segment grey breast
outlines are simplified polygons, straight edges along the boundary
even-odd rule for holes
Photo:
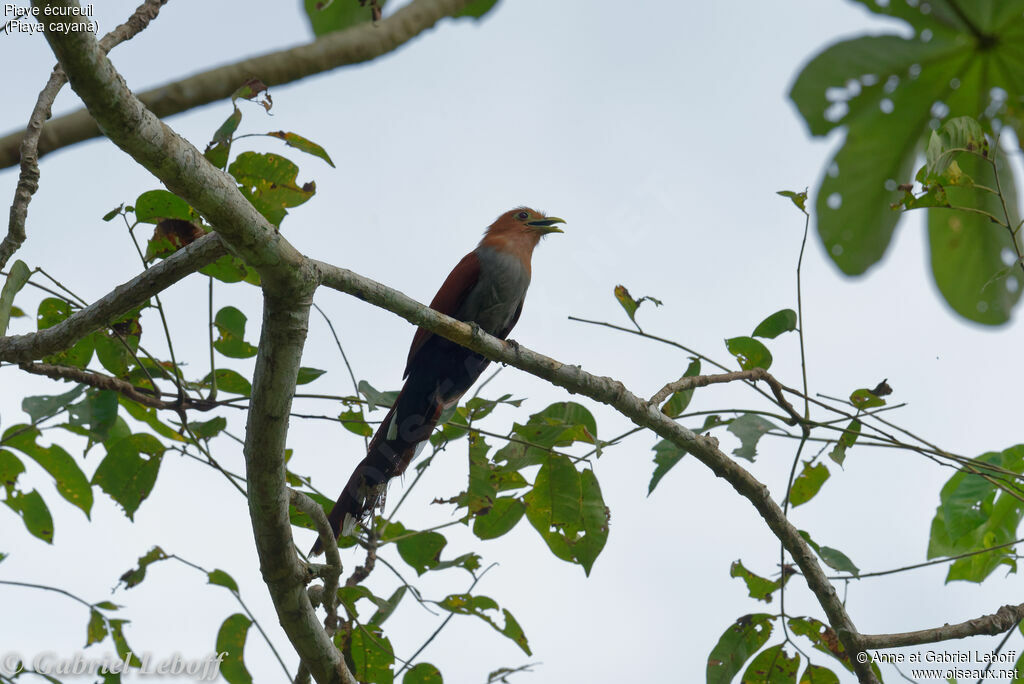
[[[474,321],[490,334],[496,334],[506,329],[510,323],[530,283],[530,274],[517,256],[495,250],[486,246],[477,247],[476,254],[481,263],[480,274],[478,282],[459,309],[458,319]]]

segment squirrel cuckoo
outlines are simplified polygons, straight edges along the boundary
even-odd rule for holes
[[[489,363],[483,356],[419,327],[413,338],[404,374],[405,383],[394,404],[374,434],[365,457],[357,466],[328,517],[335,534],[350,534],[356,523],[369,515],[379,503],[390,479],[403,473],[432,432],[444,410],[457,402],[474,383]],[[478,246],[458,263],[441,286],[430,305],[432,309],[468,323],[474,323],[490,334],[505,339],[519,318],[531,276],[531,256],[543,235],[563,231],[556,225],[565,221],[522,206],[504,213],[488,227]],[[311,551],[314,555],[323,551],[319,538]]]

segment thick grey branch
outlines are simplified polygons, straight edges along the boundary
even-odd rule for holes
[[[249,508],[262,575],[270,593],[282,626],[306,667],[319,683],[353,681],[340,653],[318,621],[306,590],[306,570],[293,550],[288,492],[285,486],[285,450],[289,416],[303,347],[307,331],[312,292],[297,299],[293,297],[278,298],[265,291],[262,329],[253,381],[253,391],[247,421],[244,451],[246,463]]]
[[[103,297],[58,324],[35,333],[0,338],[0,361],[17,362],[29,362],[70,347],[78,340],[92,332],[104,327],[119,316],[147,302],[149,298],[227,253],[218,235],[211,234],[203,237],[165,259],[130,281],[119,286]]]
[[[347,30],[324,35],[311,43],[254,57],[220,67],[140,93],[139,98],[156,116],[163,118],[212,102],[230,97],[235,90],[248,80],[255,77],[272,86],[289,83],[343,66],[365,62],[397,49],[447,16],[454,15],[468,5],[471,0],[417,0],[376,24],[362,24]],[[45,123],[39,145],[40,155],[98,136],[101,132],[87,111],[81,110]],[[0,169],[18,164],[18,148],[23,132],[13,132],[0,139]]]
[[[1008,605],[1003,606],[995,613],[952,625],[947,624],[940,627],[912,632],[874,635],[861,635],[862,649],[885,649],[936,643],[949,640],[981,635],[993,636],[1013,629],[1024,617],[1024,604],[1014,606]]]
[[[591,375],[577,366],[567,365],[518,345],[492,337],[481,330],[434,311],[397,291],[347,270],[319,262],[314,262],[321,273],[324,284],[396,313],[415,325],[422,327],[471,349],[492,360],[511,365],[566,389],[612,406],[639,426],[648,428],[684,449],[710,468],[715,475],[728,481],[736,491],[749,500],[798,565],[848,653],[853,654],[862,650],[859,635],[811,549],[772,498],[769,489],[717,448],[717,440],[696,435],[629,391],[622,383],[611,378]],[[861,683],[877,682],[869,667],[854,660],[853,664]]]

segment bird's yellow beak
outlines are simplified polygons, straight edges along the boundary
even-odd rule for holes
[[[557,217],[545,217],[547,218],[527,222],[527,225],[540,234],[557,233],[565,232],[554,224],[560,223],[565,224],[565,220]]]

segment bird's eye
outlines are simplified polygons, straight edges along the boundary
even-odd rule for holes
[[[517,218],[520,220],[526,220],[529,216],[529,215],[526,211],[522,211],[517,214]]]

